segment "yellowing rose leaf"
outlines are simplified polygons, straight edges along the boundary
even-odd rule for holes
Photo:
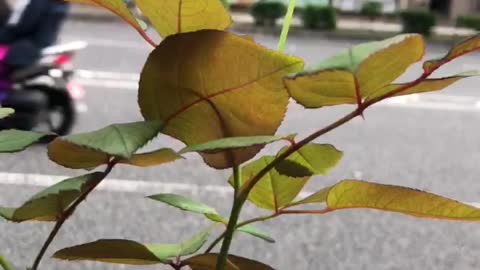
[[[144,118],[150,120],[162,120],[164,127],[162,132],[180,140],[190,146],[230,137],[267,136],[274,135],[284,117],[289,97],[282,81],[283,77],[290,73],[297,72],[302,69],[303,63],[300,59],[292,57],[261,47],[250,40],[221,31],[211,30],[204,30],[196,32],[181,34],[168,37],[151,53],[141,74],[139,94],[139,104]],[[202,153],[203,158],[211,166],[217,168],[226,168],[243,162],[253,157],[263,146],[259,145],[239,150],[231,150],[218,153]]]

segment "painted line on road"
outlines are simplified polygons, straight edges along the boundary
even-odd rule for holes
[[[96,38],[95,39],[89,38],[84,39],[77,37],[64,37],[66,38],[62,38],[62,42],[71,42],[80,40],[84,41],[88,43],[88,45],[102,47],[112,48],[139,49],[150,49],[151,51],[152,47],[149,44],[140,40],[138,42],[132,41],[106,39],[102,39]]]
[[[87,89],[88,91],[88,87],[98,87],[107,89],[118,90],[125,90],[129,91],[136,92],[138,88],[138,81],[130,81],[110,80],[106,80],[90,79],[83,78],[79,79],[75,79],[75,81]]]
[[[415,94],[391,98],[380,103],[378,105],[382,106],[402,108],[408,108],[434,110],[465,112],[480,112],[480,97],[468,96],[460,96],[440,94],[434,94],[428,93],[426,94]],[[76,73],[76,81],[86,87],[99,87],[109,89],[118,90],[137,91],[140,75],[135,73],[120,73],[80,69]]]
[[[102,182],[98,187],[99,190],[114,192],[139,193],[153,193],[151,192],[162,193],[187,192],[194,194],[198,194],[201,191],[214,192],[223,196],[232,193],[232,189],[228,186],[212,185],[200,185],[184,183],[162,182],[157,182],[138,180],[114,179],[107,178],[107,180]],[[33,186],[36,187],[48,187],[64,179],[70,178],[72,176],[64,176],[40,174],[16,173],[0,172],[0,184],[5,185]]]
[[[139,78],[140,80],[140,75],[136,73],[120,73],[114,72],[100,71],[96,71],[81,69],[77,69],[79,70],[75,70],[75,75],[81,78],[86,79],[95,79],[116,80],[130,80],[138,82]]]
[[[194,195],[200,194],[200,192],[210,192],[224,196],[231,195],[233,192],[232,188],[228,186],[214,185],[201,185],[185,183],[160,182],[156,182],[140,180],[112,179],[108,178],[99,185],[97,189],[99,190],[111,192],[134,193],[140,193],[149,195],[159,193],[178,193],[176,192],[188,193]],[[64,176],[40,174],[16,173],[0,172],[0,185],[32,186],[35,187],[48,187],[55,184],[64,179],[70,178],[68,176]],[[313,194],[313,192],[301,192],[298,196],[303,198]],[[463,202],[466,204],[480,208],[480,203],[476,202]]]

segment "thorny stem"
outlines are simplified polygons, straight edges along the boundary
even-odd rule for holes
[[[233,169],[233,180],[234,184],[233,185],[235,193],[233,204],[227,228],[224,234],[224,238],[220,252],[217,259],[216,270],[223,270],[225,267],[229,250],[241,211],[244,202],[237,199],[237,195],[240,189],[241,183],[242,183],[241,178],[241,170],[239,165],[235,165]]]
[[[321,214],[325,214],[331,211],[330,209],[326,208],[327,209],[315,210],[283,210],[281,209],[276,212],[269,215],[259,217],[244,221],[237,224],[236,229],[236,230],[240,228],[254,223],[267,221],[268,220],[284,215],[288,215],[315,214],[319,215]],[[206,250],[204,253],[207,254],[211,252],[216,245],[222,241],[226,234],[224,231],[223,233],[218,236],[210,245]]]
[[[112,160],[108,165],[106,169],[102,174],[84,193],[80,195],[78,199],[69,207],[64,211],[57,221],[54,227],[39,252],[30,270],[37,270],[40,263],[44,255],[48,248],[55,238],[61,228],[66,221],[74,212],[79,205],[84,201],[85,201],[88,196],[110,173],[117,162],[116,160]]]
[[[371,99],[361,104],[355,110],[329,125],[317,131],[296,144],[292,144],[290,148],[275,159],[244,185],[239,189],[241,190],[235,192],[236,197],[235,201],[239,201],[243,205],[247,198],[249,193],[260,180],[279,163],[287,158],[292,154],[307,144],[321,136],[341,126],[358,116],[362,116],[363,112],[369,107],[381,101],[399,94],[408,89],[417,85],[429,77],[436,69],[428,72],[424,72],[419,78],[409,83],[400,86],[396,89],[383,95]],[[332,210],[328,209],[316,210],[280,210],[271,215],[252,219],[238,224],[234,229],[257,222],[263,221],[283,215],[288,214],[324,214],[329,212]],[[224,232],[208,247],[205,253],[208,253],[226,236],[226,232]]]
[[[282,30],[279,41],[277,49],[277,51],[282,52],[285,46],[291,24],[291,23],[295,8],[295,4],[296,0],[290,0],[286,15],[283,23]]]
[[[309,143],[323,135],[343,125],[359,115],[360,117],[367,108],[383,100],[394,96],[400,94],[404,91],[419,84],[431,75],[436,70],[432,70],[428,72],[425,72],[416,80],[400,86],[394,90],[381,96],[376,97],[366,101],[356,108],[355,110],[329,125],[319,130],[292,146],[286,151],[281,154],[277,157],[249,181],[243,185],[238,195],[238,199],[243,202],[245,202],[250,192],[257,183],[271,170],[282,161]]]

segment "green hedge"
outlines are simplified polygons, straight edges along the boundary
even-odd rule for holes
[[[251,8],[250,13],[253,17],[256,25],[267,25],[271,26],[275,25],[277,20],[285,15],[287,9],[286,5],[282,2],[278,1],[267,1],[263,0],[255,3]]]
[[[436,25],[436,19],[435,14],[431,12],[426,10],[407,10],[399,13],[399,15],[402,21],[403,27],[403,32],[410,33],[417,33],[425,35],[430,35],[434,26]]]
[[[371,20],[375,20],[376,19],[382,15],[382,10],[383,6],[382,3],[378,2],[372,2],[368,1],[370,2],[365,2],[362,6],[361,13],[362,15],[367,17]]]
[[[301,10],[303,26],[308,29],[319,29],[332,30],[336,28],[337,23],[337,19],[336,10],[332,7],[326,6],[308,5]]]
[[[480,32],[480,16],[478,15],[465,15],[463,16],[459,16],[456,21],[456,26],[459,27],[472,28],[470,29],[479,30]]]

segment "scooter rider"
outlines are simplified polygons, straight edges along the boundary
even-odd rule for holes
[[[28,66],[34,63],[39,57],[42,49],[53,44],[56,40],[62,23],[68,12],[69,3],[59,0],[18,0],[5,26],[0,29],[0,44],[8,45],[8,52],[2,62],[12,67],[19,67]]]
[[[56,40],[63,21],[67,16],[69,4],[60,0],[16,0],[16,4],[11,11],[8,21],[0,29],[0,88],[4,85],[8,85],[8,78],[13,71],[33,65],[40,58],[42,49],[54,44]],[[22,129],[32,129],[36,122],[36,119],[32,119],[25,115],[35,115],[46,107],[48,103],[46,96],[38,91],[8,91],[11,89],[3,89],[4,100],[1,99],[2,89],[0,89],[0,104],[6,107],[13,107],[16,111],[16,122],[22,122]],[[21,117],[23,113],[26,117]]]

